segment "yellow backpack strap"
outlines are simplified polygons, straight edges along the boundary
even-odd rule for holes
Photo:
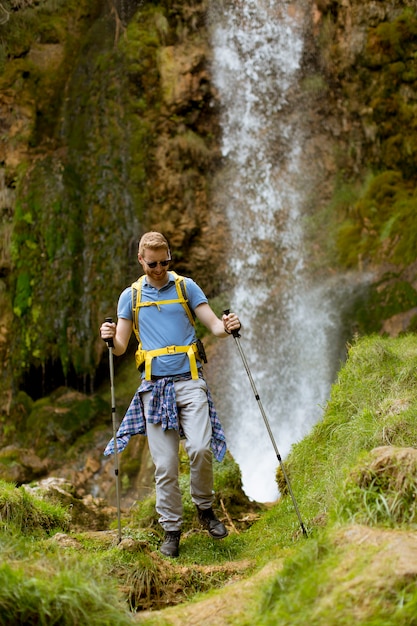
[[[141,294],[144,275],[141,275],[138,280],[131,285],[132,293],[132,306],[133,328],[138,343],[140,343],[139,326],[139,309],[141,305]]]
[[[138,348],[135,355],[137,368],[141,371],[145,366],[145,379],[151,380],[151,364],[154,357],[167,354],[186,353],[190,362],[190,369],[193,379],[198,379],[198,370],[196,360],[198,353],[197,345],[195,343],[188,346],[170,346],[149,351],[144,351],[140,342],[139,321],[139,308],[145,306],[159,306],[162,304],[181,303],[184,308],[191,324],[195,325],[195,314],[189,305],[186,293],[186,284],[185,277],[177,275],[174,271],[170,271],[174,278],[178,298],[169,300],[161,300],[157,302],[151,301],[142,301],[141,295],[144,275],[131,285],[132,291],[132,306],[133,328],[138,344]]]
[[[187,289],[184,276],[179,276],[176,272],[171,271],[175,281],[175,286],[178,298],[177,300],[161,300],[158,302],[142,302],[142,286],[145,276],[140,276],[137,281],[132,284],[132,305],[133,327],[134,332],[139,343],[140,343],[139,328],[139,310],[141,306],[157,306],[158,308],[162,304],[171,304],[178,302],[183,306],[187,314],[191,324],[194,326],[195,322],[195,314],[188,303],[187,293]]]
[[[186,346],[181,346],[173,345],[158,349],[147,351],[145,353],[145,380],[151,380],[151,374],[152,370],[151,367],[152,359],[158,356],[182,353],[186,353],[190,363],[190,370],[192,379],[198,379],[198,369],[196,359],[196,354],[198,357],[198,351],[196,343]]]
[[[159,310],[160,305],[179,303],[184,307],[190,322],[194,327],[196,315],[189,305],[186,292],[186,284],[185,277],[178,275],[173,271],[171,271],[175,281],[175,285],[177,293],[177,299],[162,300],[156,301],[141,301],[141,289],[144,277],[143,275],[136,282],[132,284],[132,308],[134,320],[134,329],[137,338],[138,336],[138,329],[139,323],[138,316],[140,307],[156,306]]]
[[[189,307],[186,291],[186,282],[184,277],[176,274],[177,273],[171,270],[171,274],[174,276],[176,289],[177,290],[178,300],[183,306],[187,314],[191,324],[194,326],[195,322],[195,314],[193,310]]]

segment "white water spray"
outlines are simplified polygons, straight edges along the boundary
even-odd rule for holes
[[[284,459],[292,444],[301,439],[318,419],[329,392],[341,354],[339,319],[330,284],[314,282],[305,266],[304,251],[303,212],[310,183],[302,160],[305,131],[302,116],[297,110],[298,84],[303,47],[303,16],[301,12],[289,14],[294,5],[267,0],[239,0],[213,8],[212,44],[214,53],[213,76],[221,101],[222,149],[225,164],[218,183],[215,201],[223,205],[228,217],[232,238],[229,261],[237,285],[230,299],[230,308],[239,314],[243,324],[241,342],[281,455]],[[244,489],[251,498],[260,501],[272,501],[278,496],[275,473],[278,462],[234,342],[230,339],[222,359],[222,371],[216,382],[216,401],[225,428],[230,450],[241,468]]]

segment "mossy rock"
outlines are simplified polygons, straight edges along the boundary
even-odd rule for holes
[[[51,395],[35,402],[26,423],[26,433],[23,439],[36,450],[41,458],[62,453],[81,436],[93,428],[105,414],[109,415],[110,411],[108,403],[98,396],[90,396],[65,388],[60,388]]]
[[[116,510],[108,505],[102,498],[94,498],[90,495],[82,497],[78,495],[74,486],[64,479],[52,477],[25,487],[28,492],[38,495],[47,501],[60,506],[65,510],[69,512],[70,519],[69,524],[71,531],[89,530],[94,531],[107,530],[110,524],[116,517]]]
[[[357,325],[357,329],[360,334],[368,334],[374,332],[380,332],[385,321],[400,313],[412,310],[417,306],[417,292],[408,281],[402,279],[397,275],[389,273],[384,276],[381,280],[370,287],[365,298],[357,303],[356,313]],[[415,320],[411,322],[415,325]]]
[[[14,445],[4,447],[0,451],[0,479],[15,484],[20,485],[24,483],[28,483],[47,474],[52,464],[50,459],[41,459],[33,450],[26,448],[21,448]]]

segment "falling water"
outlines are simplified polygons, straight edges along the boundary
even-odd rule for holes
[[[342,354],[340,325],[334,286],[329,281],[316,282],[309,272],[304,253],[303,211],[309,196],[312,177],[303,158],[306,138],[304,115],[300,108],[299,78],[304,44],[302,11],[289,4],[272,0],[236,0],[213,6],[212,23],[213,73],[221,104],[223,168],[214,201],[224,206],[231,231],[229,262],[236,286],[230,300],[231,308],[239,314],[243,324],[240,342],[247,359],[281,456],[285,458],[292,444],[302,438],[319,418]],[[216,382],[218,404],[231,451],[241,468],[244,488],[249,497],[259,501],[273,501],[278,495],[275,474],[277,459],[234,341],[228,339],[226,353],[222,355],[222,371]]]

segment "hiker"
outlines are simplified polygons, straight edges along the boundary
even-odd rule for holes
[[[216,337],[226,337],[241,326],[236,314],[230,313],[219,318],[213,312],[203,291],[192,279],[179,276],[169,269],[171,254],[167,239],[161,233],[152,231],[143,235],[139,243],[138,260],[144,272],[137,282],[123,291],[118,302],[117,323],[104,322],[100,329],[103,340],[113,339],[113,351],[116,356],[125,353],[133,330],[138,341],[136,364],[142,375],[142,381],[117,432],[117,449],[120,453],[126,446],[132,434],[146,434],[155,469],[156,493],[156,507],[165,535],[160,551],[164,556],[178,557],[182,519],[182,502],[178,479],[179,467],[179,442],[182,437],[190,462],[190,491],[201,524],[215,540],[228,536],[228,531],[213,511],[213,477],[212,450],[219,461],[227,451],[224,433],[215,411],[209,389],[203,375],[202,363],[206,360],[201,342],[197,342],[193,322],[194,314]],[[104,455],[114,453],[114,438],[107,445]]]

